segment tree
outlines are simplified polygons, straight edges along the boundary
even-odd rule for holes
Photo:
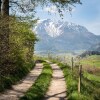
[[[1,14],[0,27],[1,25],[0,30],[0,61],[2,59],[4,64],[5,60],[7,63],[8,58],[9,46],[9,0],[2,0],[1,7],[1,12],[0,10]]]
[[[4,16],[9,16],[9,0],[2,0],[2,5],[1,14],[4,18]]]
[[[29,68],[30,64],[32,68],[32,66],[31,61],[32,63],[32,56],[34,48],[34,44],[36,40],[36,38],[34,34],[30,29],[31,25],[28,23],[24,21],[17,19],[19,18],[11,17],[13,16],[9,15],[9,11],[11,10],[16,12],[16,9],[22,13],[24,13],[24,14],[32,12],[34,16],[34,9],[39,5],[43,6],[42,7],[51,5],[55,5],[58,9],[58,11],[61,15],[62,14],[62,10],[65,10],[68,6],[76,3],[80,3],[80,0],[0,0],[0,77],[1,77],[6,75],[9,80],[8,76],[12,75],[13,76],[19,74],[19,70],[20,71],[23,73],[27,73],[23,71],[25,71],[29,70]],[[3,83],[1,83],[0,83],[2,87],[4,88],[5,87]],[[6,77],[2,77],[5,78],[7,78]],[[23,17],[22,15],[21,17]],[[29,67],[26,67],[27,66]],[[1,82],[1,79],[0,81]]]
[[[0,1],[0,15],[1,13],[1,2],[2,4],[1,0]]]
[[[9,0],[10,9],[11,9],[13,13],[15,11],[14,15],[16,12],[17,11],[22,13],[22,11],[25,15],[27,12],[32,12],[31,14],[33,13],[33,16],[34,14],[33,11],[34,12],[35,7],[40,6],[44,7],[45,6],[55,5],[58,9],[58,11],[60,14],[61,16],[62,14],[63,9],[65,12],[67,8],[67,12],[69,9],[71,12],[71,7],[68,6],[71,6],[69,5],[74,6],[74,4],[78,4],[76,3],[81,4],[80,0]]]
[[[16,9],[21,12],[25,14],[28,12],[34,12],[35,7],[38,7],[36,6],[41,5],[42,7],[51,5],[55,5],[58,9],[58,11],[60,14],[61,16],[62,14],[62,10],[66,10],[69,6],[70,5],[77,4],[75,3],[80,3],[80,0],[0,0],[0,11],[1,15],[0,24],[0,61],[1,61],[2,58],[2,63],[0,62],[1,66],[0,64],[1,67],[2,65],[5,66],[9,65],[9,48],[10,50],[9,43],[10,42],[9,39],[10,34],[9,25],[9,11],[11,8],[14,12],[14,9],[16,12]],[[32,52],[31,49],[30,51]]]

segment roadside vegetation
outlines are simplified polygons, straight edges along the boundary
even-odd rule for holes
[[[57,59],[58,58],[54,58],[52,59],[51,60],[51,61],[58,64],[62,70],[64,74],[65,79],[67,87],[67,94],[66,92],[68,99],[69,100],[99,100],[100,96],[100,88],[99,90],[100,84],[100,79],[99,75],[96,75],[98,72],[92,73],[91,71],[91,74],[88,68],[88,70],[84,70],[84,68],[82,69],[81,84],[81,89],[79,94],[78,89],[78,84],[79,72],[79,68],[78,64],[76,67],[75,65],[72,72],[71,66],[67,65],[67,63],[64,63]],[[97,59],[96,56],[95,58]],[[99,74],[100,72],[99,70],[99,72]],[[59,63],[60,62],[62,63]]]
[[[25,94],[20,100],[42,100],[46,92],[47,91],[51,81],[52,73],[52,68],[51,67],[48,63],[44,63],[43,65],[44,67],[42,71],[42,72],[38,78],[32,86]]]
[[[3,48],[5,45],[2,40],[1,42],[0,40],[0,46],[2,49],[0,52],[3,52],[1,53],[0,54],[0,92],[4,91],[6,88],[10,88],[12,84],[16,84],[16,82],[23,78],[34,66],[33,56],[34,46],[35,42],[37,39],[35,35],[30,29],[31,25],[30,24],[26,22],[22,22],[18,20],[14,17],[9,17],[9,30],[4,29],[7,31],[9,31],[9,44],[7,40],[6,43],[7,45],[8,43],[8,47],[7,49]],[[3,19],[0,23],[1,26],[0,27],[5,28],[7,28],[3,26],[8,22],[4,23],[3,24]],[[0,29],[0,36],[4,35]],[[2,26],[1,24],[2,22]]]
[[[100,69],[100,55],[93,55],[85,57],[81,60],[81,64],[83,65],[86,65],[94,67],[99,67]]]
[[[98,79],[100,78],[96,76],[92,77],[94,76],[89,74],[87,76],[87,74],[83,72],[83,74],[81,82],[81,91],[82,92],[78,93],[78,68],[74,68],[73,73],[71,70],[69,66],[67,65],[62,64],[58,64],[63,71],[66,81],[67,88],[68,92],[67,90],[68,99],[71,100],[79,100],[77,99],[84,100],[91,100],[89,99],[94,100],[99,100],[100,96],[99,93],[100,95],[100,88],[99,90],[100,84],[100,83]]]

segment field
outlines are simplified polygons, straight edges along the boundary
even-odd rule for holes
[[[100,55],[93,55],[91,56],[87,56],[87,57],[82,59],[81,62],[82,65],[87,65],[100,68]]]
[[[85,69],[88,73],[93,74],[99,76],[100,76],[100,55],[93,55],[91,56],[87,56],[87,57],[82,59],[80,62],[82,64],[84,71]]]

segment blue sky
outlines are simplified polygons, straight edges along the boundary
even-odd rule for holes
[[[64,17],[63,21],[73,22],[74,23],[85,26],[89,31],[94,33],[95,34],[100,35],[100,0],[81,0],[83,4],[81,5],[74,5],[77,7],[73,7],[73,9],[71,13],[71,14],[68,12],[64,12],[64,16],[63,19]],[[44,19],[50,19],[58,21],[56,20],[63,20],[59,17],[59,13],[57,13],[57,10],[55,6],[50,6],[52,7],[46,7],[42,9],[41,7],[38,7],[36,11],[37,11],[36,16],[40,18],[41,20]],[[51,12],[49,15],[48,11]]]

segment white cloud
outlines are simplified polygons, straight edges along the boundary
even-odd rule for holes
[[[87,25],[87,28],[92,32],[97,35],[100,35],[100,23],[99,22],[95,22],[95,23],[90,24],[92,25]]]
[[[55,6],[52,6],[44,8],[44,11],[52,13],[57,13],[57,7]]]
[[[96,19],[92,21],[87,24],[87,28],[92,32],[97,35],[100,35],[100,16],[96,17],[98,18],[94,18]]]

